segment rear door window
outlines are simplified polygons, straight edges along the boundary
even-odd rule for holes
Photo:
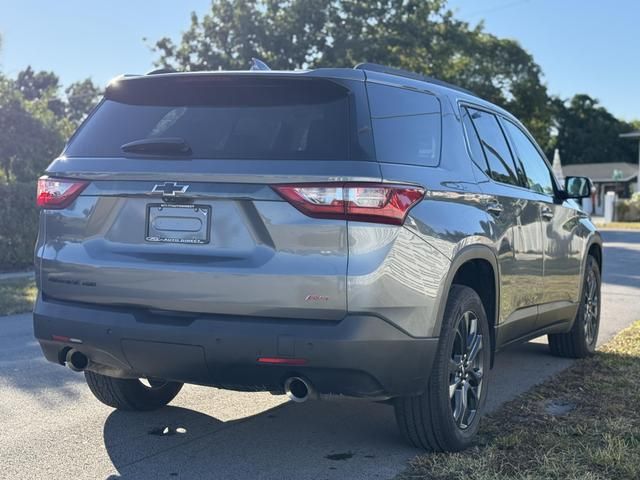
[[[101,157],[123,156],[122,146],[130,142],[150,139],[182,139],[190,147],[194,158],[347,160],[351,153],[351,136],[355,123],[349,101],[349,90],[330,81],[322,80],[253,79],[233,77],[209,78],[198,76],[184,76],[177,78],[126,80],[108,91],[103,102],[74,137],[65,152],[66,156]]]
[[[441,138],[441,110],[439,101],[435,96],[428,93],[371,83],[367,83],[367,88],[371,113],[376,155],[378,162],[430,166],[437,166],[439,162]]]
[[[517,169],[510,151],[508,144],[498,120],[495,115],[484,111],[471,108],[466,108],[479,138],[487,163],[489,176],[496,181],[503,183],[517,186],[521,186]]]
[[[467,109],[463,107],[462,112],[462,121],[465,134],[471,155],[472,159],[477,166],[490,175],[490,171],[478,136],[475,128],[471,120],[470,115]]]

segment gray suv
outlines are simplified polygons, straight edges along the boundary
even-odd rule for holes
[[[569,177],[560,187],[539,147],[516,117],[465,90],[428,78],[370,63],[353,68],[287,72],[268,71],[165,73],[119,77],[110,83],[102,100],[39,181],[37,202],[42,209],[35,258],[39,294],[34,313],[34,331],[47,360],[84,372],[89,388],[101,402],[122,410],[151,410],[167,405],[186,382],[235,390],[286,393],[294,401],[333,396],[361,397],[393,404],[401,432],[413,445],[436,451],[461,450],[470,444],[484,408],[495,351],[511,344],[547,334],[552,354],[580,358],[595,351],[600,312],[601,237],[574,199],[591,195],[587,178]]]

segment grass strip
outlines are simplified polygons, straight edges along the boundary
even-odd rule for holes
[[[640,222],[611,222],[607,223],[601,222],[596,222],[596,227],[600,229],[605,229],[628,230],[640,230]]]
[[[33,278],[21,278],[19,279],[4,280],[0,281],[0,316],[10,315],[20,313],[28,312],[32,310],[36,298],[37,292]]]

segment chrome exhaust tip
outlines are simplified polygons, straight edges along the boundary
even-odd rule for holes
[[[88,357],[84,354],[76,350],[72,349],[67,352],[65,361],[67,366],[73,371],[77,372],[81,372],[85,370],[89,365],[89,361]]]
[[[313,389],[310,383],[305,379],[301,377],[289,377],[284,384],[284,389],[287,396],[293,401],[299,403],[304,402],[314,395]]]

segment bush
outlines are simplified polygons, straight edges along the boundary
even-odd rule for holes
[[[631,199],[622,200],[616,201],[616,220],[624,222],[635,222],[640,221],[640,193],[635,193]]]
[[[33,265],[33,256],[38,227],[38,210],[35,203],[36,191],[35,182],[23,183],[16,182],[12,183],[0,183],[0,233],[0,270],[12,270],[28,268]]]

